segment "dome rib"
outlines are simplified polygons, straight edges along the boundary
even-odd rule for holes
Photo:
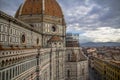
[[[16,17],[15,15],[16,19],[19,15],[31,15],[42,14],[42,0],[26,0],[24,4],[23,3],[22,7],[20,7],[16,13]],[[44,5],[45,7],[44,14],[47,15],[58,17],[62,18],[63,16],[62,10],[60,6],[57,2],[56,0],[44,0]]]

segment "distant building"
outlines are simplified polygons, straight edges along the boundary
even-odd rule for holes
[[[80,43],[79,45],[79,34],[77,33],[67,33],[66,36],[66,47],[79,47]]]
[[[91,69],[91,73],[90,73],[93,79],[94,77],[94,80],[120,80],[120,61],[109,60],[105,60],[97,57],[90,57],[89,63],[90,65],[89,64],[90,68],[88,69]]]
[[[86,50],[89,57],[89,68],[90,80],[120,80],[120,53],[119,55],[120,51],[120,48],[116,47],[118,48],[114,47],[115,48],[111,47],[99,47],[95,48],[87,48]]]
[[[97,54],[96,50],[97,52],[96,48],[90,48],[86,50],[87,52],[88,57],[91,56],[97,56]]]

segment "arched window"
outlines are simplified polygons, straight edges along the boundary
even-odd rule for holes
[[[70,77],[70,70],[67,70],[67,77]]]

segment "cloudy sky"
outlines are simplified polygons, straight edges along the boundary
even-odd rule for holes
[[[120,42],[120,0],[57,0],[61,6],[64,14],[67,25],[67,32],[79,33],[80,35],[80,41],[81,43],[93,41],[91,42]],[[21,3],[23,3],[24,0],[0,0],[0,9],[8,14],[13,16]]]

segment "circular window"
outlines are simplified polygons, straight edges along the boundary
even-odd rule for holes
[[[52,27],[52,31],[55,32],[56,30],[56,29],[53,25]]]
[[[25,35],[23,34],[21,39],[22,43],[25,43]]]
[[[39,43],[39,39],[38,37],[36,42],[37,42],[38,45]]]

